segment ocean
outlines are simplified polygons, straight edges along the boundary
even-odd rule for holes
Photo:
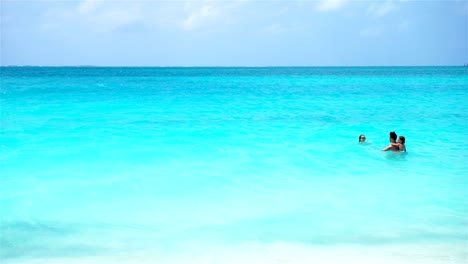
[[[155,263],[159,264],[272,263],[370,263],[397,264],[468,263],[468,137],[468,67],[209,67],[205,68],[127,67],[1,67],[0,178],[0,263]],[[406,153],[380,151],[389,144],[390,131],[406,137]],[[366,134],[366,143],[358,143],[359,134]]]

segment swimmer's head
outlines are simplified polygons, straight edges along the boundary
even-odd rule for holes
[[[397,138],[397,134],[394,132],[390,132],[390,141],[395,142],[396,142]]]
[[[399,136],[398,142],[402,144],[405,144],[405,137],[403,136]]]
[[[366,138],[367,137],[363,134],[362,133],[359,137],[359,142],[365,142]]]

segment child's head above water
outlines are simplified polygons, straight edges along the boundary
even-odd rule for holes
[[[359,142],[365,142],[366,138],[367,137],[363,134],[362,133],[359,137]]]
[[[405,137],[403,136],[399,136],[398,142],[402,144],[405,144]]]

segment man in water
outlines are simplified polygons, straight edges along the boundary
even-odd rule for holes
[[[389,141],[390,141],[390,145],[389,145],[385,148],[381,150],[384,151],[388,151],[390,150],[395,151],[399,151],[399,148],[397,144],[397,134],[394,132],[390,132]]]

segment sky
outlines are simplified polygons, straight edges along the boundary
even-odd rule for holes
[[[211,0],[165,0],[118,0],[1,0],[0,51],[1,65],[77,66],[82,65],[109,66],[418,66],[463,65],[468,63],[468,0]]]

